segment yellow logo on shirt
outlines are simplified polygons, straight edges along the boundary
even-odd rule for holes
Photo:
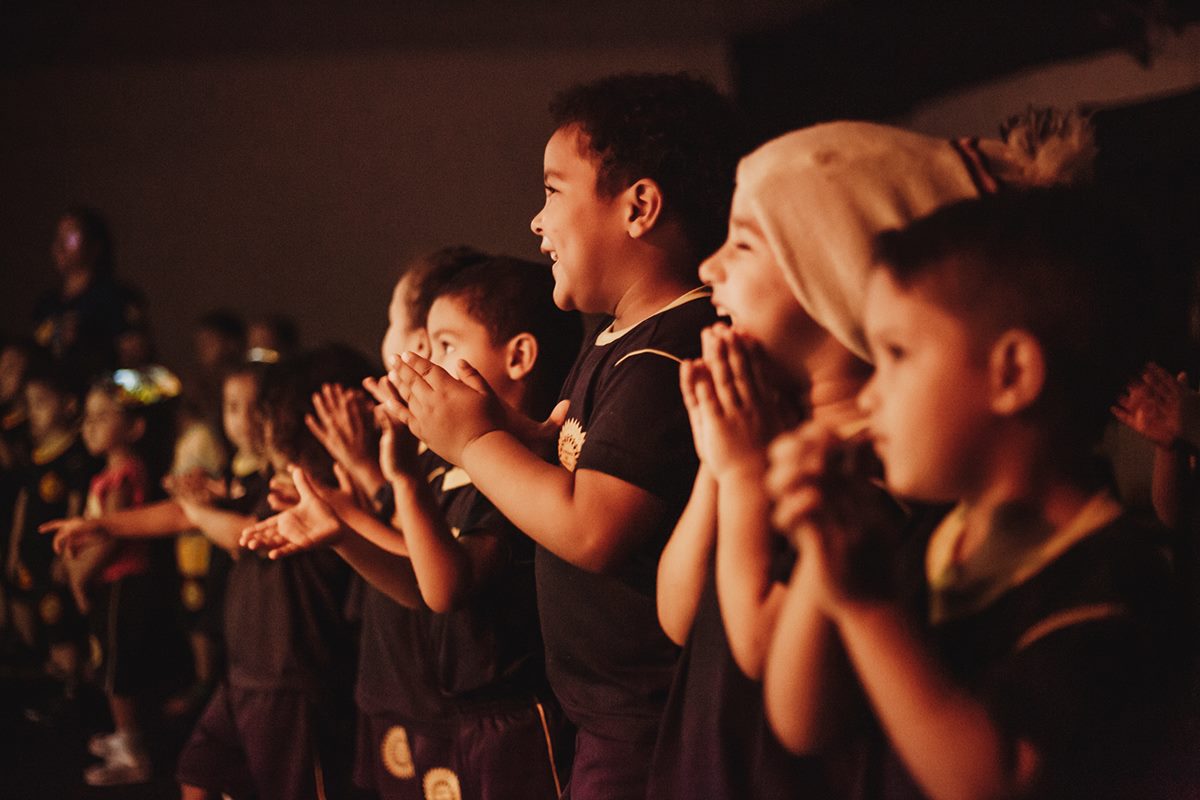
[[[569,471],[574,472],[587,435],[578,419],[569,418],[564,424],[559,433],[557,451],[559,462]]]
[[[66,489],[65,485],[55,472],[47,472],[41,479],[39,483],[39,494],[44,503],[54,503],[61,502],[65,494]]]
[[[63,605],[61,599],[55,594],[51,593],[44,596],[40,602],[39,607],[40,616],[44,624],[49,625],[55,625],[61,620],[63,612]]]
[[[383,738],[381,749],[382,762],[389,773],[398,778],[404,780],[414,778],[416,773],[408,738],[405,728],[401,726],[393,726],[387,732]]]
[[[423,789],[426,800],[461,800],[462,796],[459,780],[454,772],[444,767],[437,767],[429,770],[423,778]]]
[[[193,579],[189,579],[182,582],[181,587],[181,602],[184,608],[190,612],[198,612],[204,607],[205,601],[205,593],[203,588],[199,581]]]

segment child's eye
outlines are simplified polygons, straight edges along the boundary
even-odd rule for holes
[[[549,184],[544,184],[544,190],[547,197],[553,194],[557,193],[557,189]]]
[[[741,251],[749,251],[752,249],[749,243],[744,241],[734,241],[734,249]]]
[[[891,360],[896,361],[903,359],[906,354],[906,350],[901,346],[894,344],[887,344],[885,347],[885,351]]]
[[[441,340],[438,344],[440,348],[443,355],[447,355],[453,352],[455,348],[453,344],[445,340]]]

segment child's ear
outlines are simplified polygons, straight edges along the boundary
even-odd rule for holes
[[[506,350],[506,373],[511,380],[518,381],[524,378],[532,371],[538,356],[538,345],[537,340],[531,333],[523,332],[511,338],[508,343]]]
[[[1046,368],[1043,350],[1038,340],[1026,330],[1010,329],[999,336],[991,349],[989,365],[990,385],[990,408],[994,413],[1005,416],[1013,415],[1031,406],[1040,395],[1045,383]]]
[[[625,193],[627,213],[626,230],[632,238],[640,238],[653,229],[662,213],[663,207],[663,194],[658,184],[650,179],[644,178],[639,180],[627,189]]]
[[[146,422],[142,417],[137,417],[133,419],[129,429],[129,442],[135,442],[141,439],[145,432]]]

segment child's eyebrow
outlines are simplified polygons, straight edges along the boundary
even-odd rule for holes
[[[562,173],[556,170],[546,170],[543,174],[544,180],[549,180],[552,178],[562,178]]]

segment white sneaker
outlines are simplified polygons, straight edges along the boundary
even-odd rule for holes
[[[152,774],[151,766],[148,760],[144,760],[137,762],[108,762],[88,767],[84,771],[84,781],[91,786],[114,786],[146,783],[150,781]]]
[[[84,772],[85,783],[92,786],[107,786],[145,783],[151,779],[152,771],[150,760],[144,749],[130,739],[127,735],[117,733],[107,736],[102,746],[107,748],[105,763],[88,767]],[[91,740],[88,748],[91,750]]]
[[[89,738],[87,744],[87,749],[90,754],[96,757],[107,761],[114,750],[116,746],[115,741],[118,735],[115,731],[111,733],[97,733]]]

